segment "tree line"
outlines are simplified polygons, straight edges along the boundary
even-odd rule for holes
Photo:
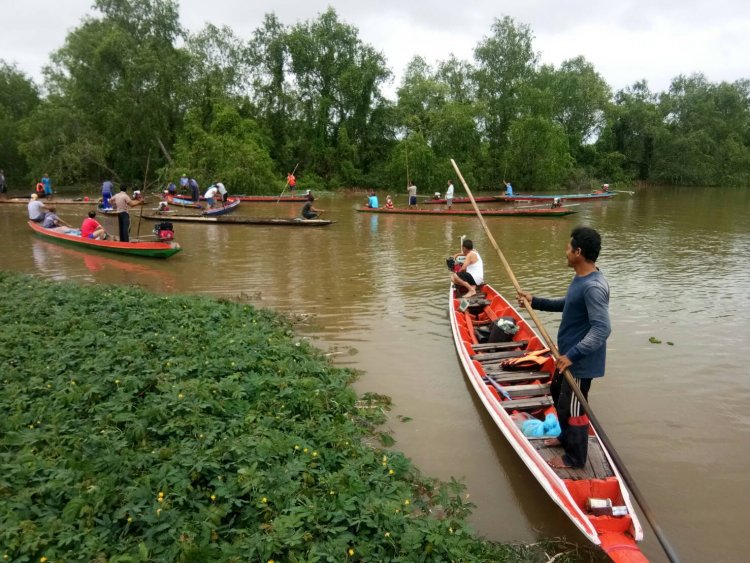
[[[457,160],[469,185],[496,190],[504,177],[523,190],[586,189],[597,184],[638,181],[665,184],[723,186],[750,186],[750,80],[710,83],[703,74],[674,77],[667,92],[652,92],[644,80],[615,93],[584,56],[564,61],[559,66],[540,64],[530,27],[509,17],[497,18],[477,44],[471,61],[451,57],[432,66],[419,56],[410,60],[393,101],[382,93],[392,76],[384,55],[360,39],[357,27],[341,21],[332,7],[308,21],[286,26],[271,12],[249,38],[238,37],[231,28],[209,25],[193,35],[180,25],[178,3],[173,0],[95,0],[94,9],[51,56],[40,86],[11,63],[0,60],[0,164],[11,188],[26,186],[46,172],[60,184],[91,183],[107,178],[117,182],[168,181],[186,173],[207,183],[220,179],[235,193],[277,193],[287,172],[298,162],[302,188],[327,189],[360,186],[392,189],[411,180],[427,189],[440,190],[452,175],[449,158]]]

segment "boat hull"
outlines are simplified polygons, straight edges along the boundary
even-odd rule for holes
[[[425,199],[420,202],[421,204],[434,205],[444,205],[447,203],[445,199],[437,198],[438,199],[432,198],[434,199]],[[498,200],[493,196],[478,196],[474,198],[475,202],[480,203],[484,203],[495,202]],[[471,204],[471,199],[467,197],[457,197],[453,199],[453,204]]]
[[[167,258],[181,251],[181,247],[175,242],[168,243],[160,242],[121,242],[117,241],[88,239],[77,235],[71,235],[51,229],[47,229],[32,221],[28,221],[29,226],[35,233],[43,238],[71,246],[90,248],[95,250],[113,253],[156,258]]]
[[[61,199],[52,197],[54,198],[43,198],[39,200],[46,205],[52,206],[67,205],[97,205],[97,199],[92,199],[90,198],[87,200],[83,198],[69,199]],[[0,204],[28,204],[31,198],[19,198],[15,197],[13,198],[0,198]]]
[[[545,202],[551,202],[558,198],[561,201],[577,201],[606,200],[614,197],[617,193],[609,192],[603,192],[601,193],[577,194],[549,195],[520,194],[511,196],[499,195],[501,196],[495,196],[495,200],[510,202],[532,202],[536,201]]]
[[[502,209],[481,209],[482,216],[525,217],[560,217],[576,213],[576,211],[562,207],[556,208]],[[392,209],[380,208],[375,209],[364,207],[359,207],[356,211],[366,213],[417,215],[448,216],[472,216],[476,215],[475,210],[465,209],[451,209],[449,210],[409,208],[396,208]]]
[[[449,293],[449,316],[455,345],[464,372],[472,387],[495,424],[524,463],[550,497],[589,541],[603,549],[612,560],[620,562],[638,562],[647,561],[637,545],[643,534],[627,490],[619,473],[607,451],[592,428],[589,433],[589,459],[583,469],[552,469],[547,460],[561,453],[561,448],[545,447],[542,439],[528,438],[514,419],[530,416],[543,420],[545,416],[555,411],[549,388],[555,370],[554,359],[547,353],[540,337],[511,304],[489,286],[484,285],[478,297],[468,301],[463,300],[452,286]],[[513,318],[520,330],[508,343],[486,343],[477,338],[477,328],[491,323],[499,317]],[[609,497],[615,504],[627,507],[627,514],[623,516],[596,515],[585,508],[588,497]],[[502,366],[503,359],[518,357],[539,350],[543,362],[540,366],[513,371]],[[467,302],[470,306],[462,310]]]
[[[285,203],[303,203],[307,201],[307,196],[267,196],[237,195],[231,196],[242,201],[248,202]]]
[[[315,227],[326,226],[335,223],[335,221],[318,219],[312,220],[297,218],[250,217],[246,216],[225,216],[209,217],[201,215],[183,215],[166,213],[164,214],[144,214],[143,218],[151,220],[163,221],[188,222],[214,224],[235,224],[258,225],[286,226],[301,227]]]

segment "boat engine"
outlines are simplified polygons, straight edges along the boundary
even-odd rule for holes
[[[153,229],[154,235],[162,242],[168,242],[174,240],[174,233],[173,226],[171,222],[162,222],[156,224]]]

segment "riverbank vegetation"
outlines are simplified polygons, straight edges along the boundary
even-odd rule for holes
[[[0,271],[5,303],[0,310],[0,363],[4,366],[0,395],[0,555],[10,562],[96,561],[114,563],[142,561],[546,561],[554,546],[505,546],[475,538],[465,522],[471,508],[458,482],[440,483],[421,476],[404,455],[378,446],[379,409],[369,407],[384,402],[377,396],[357,397],[349,385],[354,373],[331,366],[322,354],[294,335],[289,322],[270,312],[237,303],[197,296],[156,296],[139,289],[62,284]]]
[[[164,183],[185,173],[206,184],[220,179],[235,193],[280,193],[286,173],[299,164],[300,187],[315,189],[406,186],[407,173],[421,189],[441,191],[453,173],[448,158],[456,160],[470,185],[497,191],[504,176],[522,191],[564,188],[587,189],[601,182],[650,182],[667,184],[750,186],[750,81],[711,83],[700,73],[676,76],[666,92],[653,92],[643,80],[615,93],[588,60],[580,56],[556,65],[541,64],[533,43],[533,29],[508,17],[495,20],[477,41],[472,61],[449,58],[431,66],[418,56],[409,63],[392,101],[384,93],[393,74],[383,54],[361,40],[356,26],[342,21],[332,8],[313,19],[286,26],[271,12],[249,37],[238,37],[231,28],[210,25],[190,34],[181,25],[176,0],[94,0],[94,13],[68,34],[64,44],[52,55],[41,86],[8,62],[0,62],[0,158],[10,186],[25,192],[46,171],[60,184],[100,182],[105,177],[124,183],[149,177]]]

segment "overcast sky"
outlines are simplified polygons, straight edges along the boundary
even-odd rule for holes
[[[388,96],[395,91],[405,66],[414,55],[421,55],[430,63],[446,59],[451,53],[464,60],[473,60],[473,49],[489,32],[493,20],[508,15],[518,22],[529,25],[534,35],[534,50],[539,52],[543,63],[558,65],[565,60],[583,54],[615,91],[644,78],[654,92],[666,90],[673,78],[681,74],[704,73],[711,82],[732,81],[750,76],[750,0],[623,0],[616,2],[529,0],[474,0],[465,3],[445,0],[352,0],[345,1],[283,0],[262,3],[255,0],[182,0],[180,4],[181,22],[190,32],[197,32],[207,23],[230,26],[239,37],[247,39],[260,24],[265,13],[274,12],[285,25],[312,19],[330,6],[334,7],[340,20],[357,27],[362,40],[382,52],[395,76],[395,82],[385,89]],[[12,63],[41,83],[41,68],[48,62],[50,53],[62,46],[67,33],[78,26],[84,14],[93,14],[93,0],[0,0],[0,58]]]

